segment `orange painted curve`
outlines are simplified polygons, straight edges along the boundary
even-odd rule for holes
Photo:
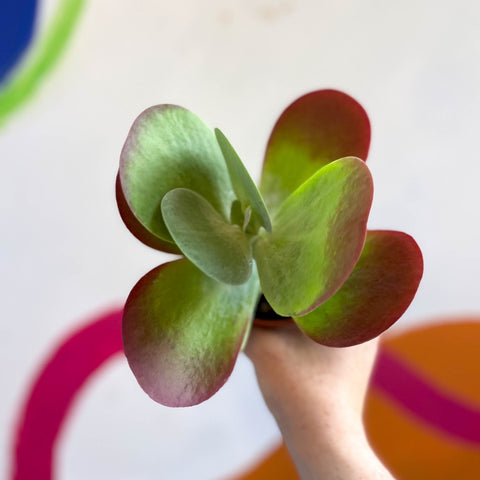
[[[451,434],[440,426],[426,420],[374,384],[367,398],[365,413],[365,421],[370,442],[379,456],[399,480],[448,480],[452,479],[475,480],[480,478],[480,443]],[[439,394],[473,413],[480,414],[480,317],[444,319],[433,325],[414,329],[403,334],[387,337],[382,346],[382,351],[394,356]],[[448,420],[452,413],[445,407],[441,421]],[[430,409],[438,409],[438,404],[430,403]],[[480,434],[476,424],[471,433]]]

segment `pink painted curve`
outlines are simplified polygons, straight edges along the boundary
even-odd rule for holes
[[[430,383],[393,354],[381,349],[373,375],[371,385],[389,398],[395,403],[408,411],[419,419],[447,435],[469,443],[480,444],[480,411],[453,398]]]
[[[14,447],[10,479],[15,480],[51,480],[54,476],[54,463],[58,434],[69,412],[71,405],[80,389],[94,372],[111,357],[123,352],[121,333],[122,309],[116,309],[94,318],[85,326],[76,331],[63,341],[47,360],[36,377],[23,407],[14,436]]]

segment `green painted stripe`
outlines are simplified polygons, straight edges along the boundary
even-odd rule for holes
[[[80,16],[81,11],[86,2],[82,0],[61,0],[57,11],[42,37],[38,40],[38,44],[12,79],[0,92],[0,126],[4,124],[7,117],[29,99],[36,91],[45,75],[53,68],[64,50]]]

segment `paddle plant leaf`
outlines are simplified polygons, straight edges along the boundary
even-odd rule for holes
[[[324,303],[307,315],[294,319],[306,334],[319,343],[330,346],[340,347],[349,346],[364,342],[379,335],[393,324],[405,311],[415,296],[423,271],[423,263],[421,251],[412,237],[402,232],[390,231],[369,231],[362,253],[350,276],[338,291]]]
[[[267,205],[271,212],[281,205],[284,199],[319,169],[330,162],[348,156],[353,156],[366,160],[370,142],[370,124],[366,112],[358,102],[344,93],[334,90],[319,90],[300,97],[283,112],[274,127],[268,142],[264,162],[260,190]]]
[[[299,316],[307,313],[329,298],[342,284],[351,272],[362,250],[366,234],[366,225],[373,194],[372,178],[365,162],[353,157],[348,157],[333,162],[325,166],[305,182],[286,199],[274,217],[272,234],[262,231],[254,245],[254,254],[264,295],[274,310],[282,316]]]
[[[210,203],[197,193],[191,190],[183,188],[177,188],[167,193],[163,198],[161,206],[164,220],[175,242],[185,256],[207,275],[221,282],[232,284],[241,284],[247,281],[252,271],[252,259],[250,241],[238,225],[230,224],[214,209]]]
[[[132,212],[125,199],[120,183],[119,175],[117,175],[115,188],[116,194],[116,200],[120,216],[130,232],[139,240],[146,245],[154,249],[170,253],[180,253],[180,251],[175,244],[161,239],[153,234],[140,223]]]
[[[216,210],[227,218],[234,197],[227,169],[221,152],[213,133],[196,115],[185,109],[172,105],[158,105],[145,110],[135,121],[131,128],[121,154],[120,163],[120,181],[124,197],[130,209],[136,218],[144,227],[164,241],[173,242],[163,220],[160,206],[163,196],[170,190],[181,187],[190,189],[202,195]]]
[[[233,188],[244,209],[250,206],[252,211],[252,215],[256,218],[260,225],[264,227],[270,233],[272,229],[270,217],[263,200],[256,186],[235,150],[233,148],[228,140],[225,136],[219,129],[215,129],[215,135],[225,160],[228,170]]]
[[[126,302],[123,319],[123,340],[125,353],[130,366],[140,385],[151,398],[164,405],[179,407],[195,405],[209,398],[223,385],[231,373],[237,356],[252,318],[252,314],[259,295],[258,278],[254,273],[248,282],[240,286],[227,285],[216,281],[205,275],[187,259],[181,259],[155,268],[142,278],[132,290]]]

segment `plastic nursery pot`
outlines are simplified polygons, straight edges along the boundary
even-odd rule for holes
[[[254,327],[255,326],[266,328],[277,328],[284,327],[288,325],[293,323],[293,319],[290,317],[284,317],[277,314],[272,308],[263,295],[259,299],[257,306],[253,323]]]

